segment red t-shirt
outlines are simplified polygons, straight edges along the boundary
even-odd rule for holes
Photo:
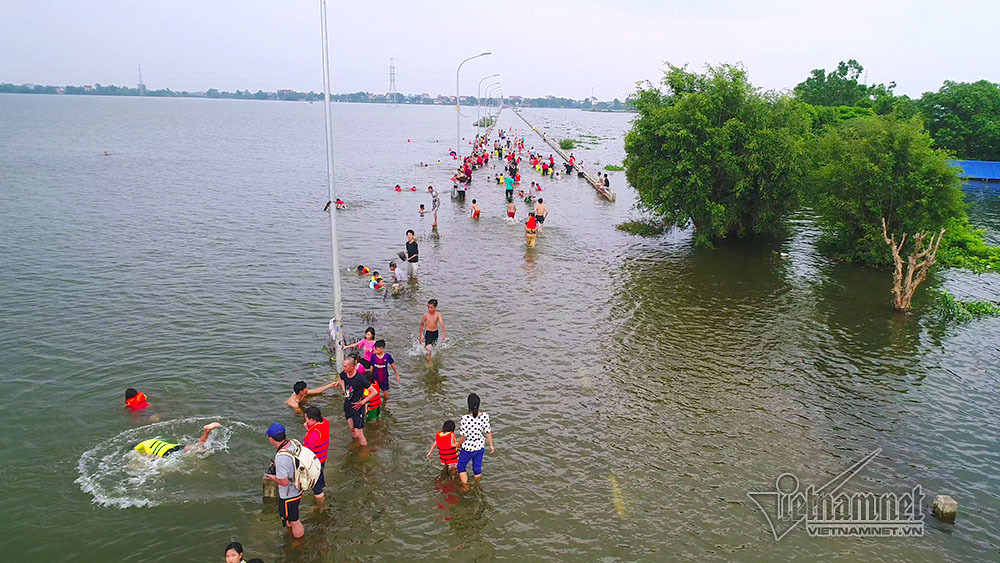
[[[535,217],[532,217],[530,215],[526,223],[526,228],[530,230],[535,230],[537,227],[537,222]]]

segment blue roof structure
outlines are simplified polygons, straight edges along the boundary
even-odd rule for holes
[[[961,178],[991,181],[1000,181],[1000,162],[992,161],[951,160],[950,163],[955,166],[959,167],[962,171]]]

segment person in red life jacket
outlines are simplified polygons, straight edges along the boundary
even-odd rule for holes
[[[394,187],[394,191],[399,192],[403,191],[402,190],[401,186],[398,184]]]
[[[133,411],[139,411],[148,407],[149,405],[145,394],[136,390],[133,388],[128,388],[125,392],[125,399],[126,407]]]
[[[414,192],[418,191],[417,190],[416,186],[412,186],[409,191]]]
[[[370,270],[366,267],[362,265],[358,265],[357,267],[357,271],[358,275],[366,275],[370,273]]]
[[[304,408],[305,418],[304,426],[306,431],[302,444],[314,453],[321,464],[321,469],[318,480],[313,488],[314,497],[318,503],[322,503],[325,497],[324,492],[325,484],[324,471],[328,453],[330,430],[330,425],[328,420],[322,417],[320,409],[314,406]]]
[[[426,456],[429,460],[435,448],[438,449],[440,461],[449,474],[453,475],[457,473],[458,454],[457,449],[457,443],[454,432],[455,428],[455,422],[451,420],[446,420],[443,425],[442,431],[437,433],[431,446]]]
[[[376,378],[373,373],[369,380],[371,384],[369,388],[365,390],[365,396],[374,395],[367,405],[367,413],[366,418],[369,423],[379,419],[383,399],[381,389]]]
[[[537,237],[537,222],[535,213],[531,211],[525,225],[525,234],[526,246],[533,249],[536,245]]]

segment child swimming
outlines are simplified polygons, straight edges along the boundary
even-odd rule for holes
[[[147,408],[149,405],[145,394],[129,387],[125,392],[125,399],[126,407],[133,411],[138,411]]]

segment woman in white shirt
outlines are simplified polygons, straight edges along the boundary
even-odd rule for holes
[[[461,481],[463,490],[468,490],[468,475],[466,469],[469,462],[473,463],[474,480],[477,484],[481,480],[482,464],[486,442],[489,444],[490,454],[495,453],[492,438],[492,432],[488,413],[479,413],[480,403],[480,397],[473,392],[468,397],[469,414],[464,415],[460,422],[460,437],[457,443],[460,448],[458,463],[459,477]]]

